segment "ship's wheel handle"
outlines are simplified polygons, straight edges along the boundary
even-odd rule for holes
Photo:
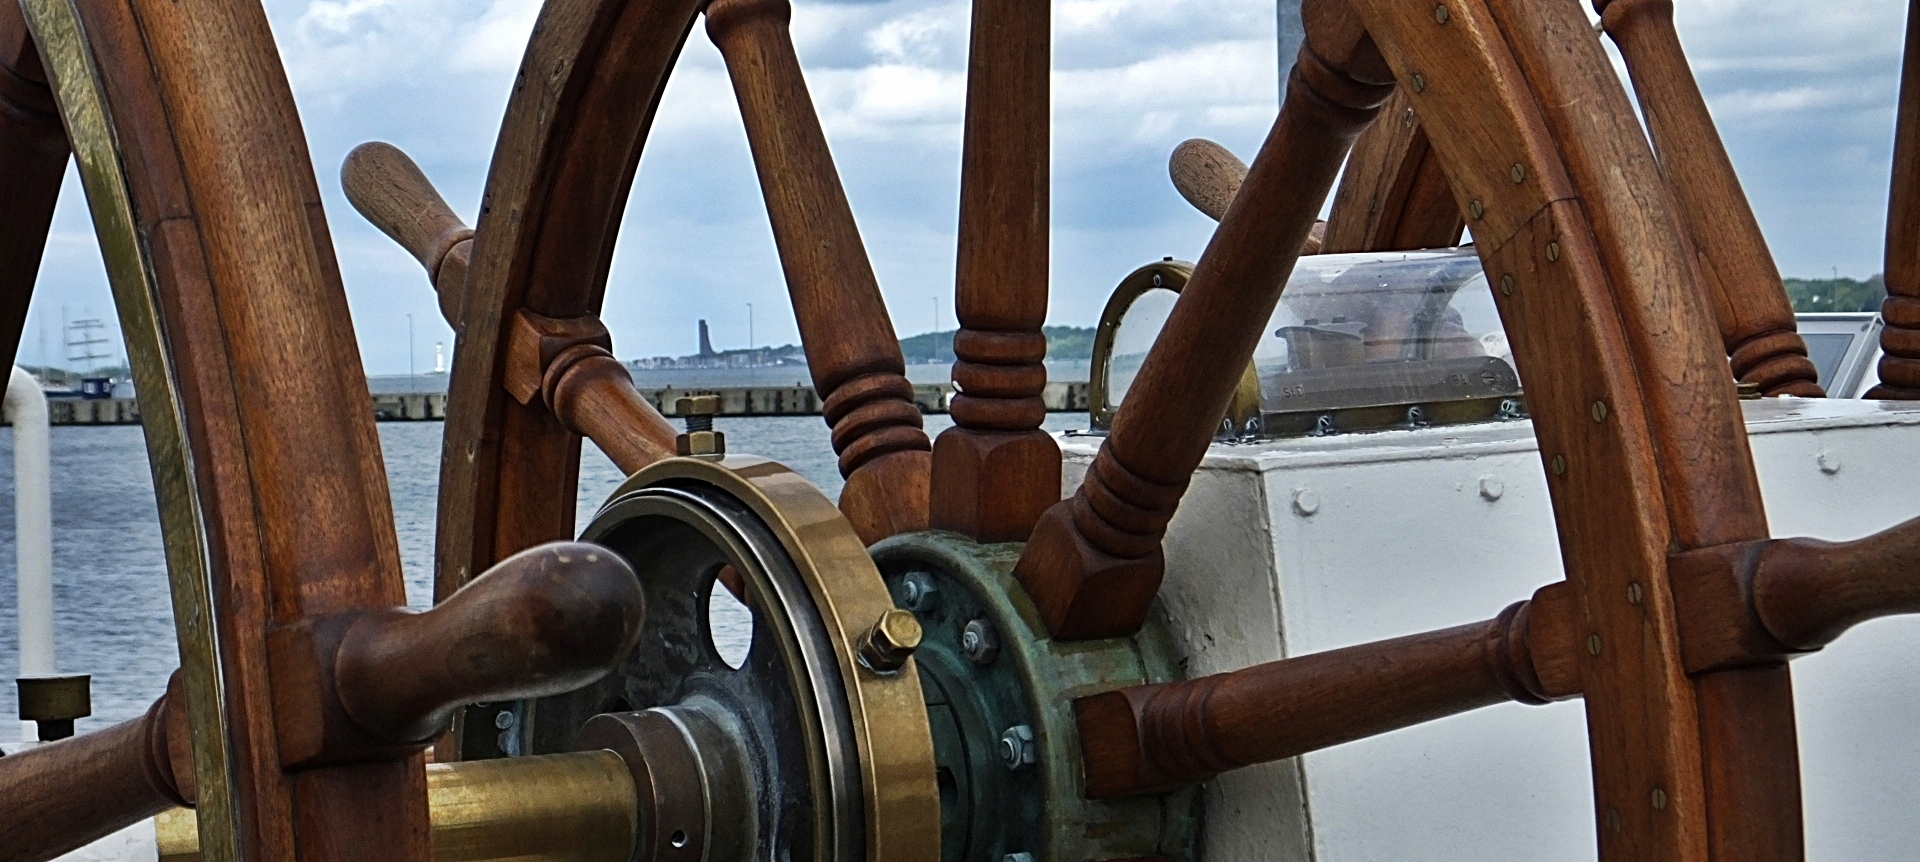
[[[328,763],[364,762],[410,756],[444,728],[454,709],[467,702],[546,696],[598,680],[632,649],[644,618],[644,600],[632,569],[618,556],[586,543],[552,543],[511,556],[432,611],[414,613],[399,609],[361,611],[302,621],[278,632],[268,648],[275,681],[275,724],[284,767],[291,769]],[[177,675],[173,686],[141,717],[108,729],[0,758],[0,797],[27,806],[0,820],[0,859],[43,859],[64,853],[171,807],[194,802],[192,756]]]

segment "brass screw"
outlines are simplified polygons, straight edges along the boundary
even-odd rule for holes
[[[1416,93],[1423,93],[1426,88],[1426,82],[1424,76],[1419,73],[1414,73],[1412,77],[1413,86]]]
[[[1629,584],[1627,593],[1630,604],[1639,605],[1643,602],[1643,589],[1638,582],[1633,582]]]
[[[1550,242],[1547,246],[1546,252],[1549,262],[1556,262],[1560,259],[1561,251],[1559,244],[1556,242]]]
[[[1515,280],[1511,274],[1502,276],[1500,289],[1503,295],[1510,297],[1513,295],[1515,287]]]
[[[1622,821],[1618,809],[1613,808],[1609,808],[1606,813],[1606,820],[1609,830],[1615,833],[1619,833],[1622,828]]]
[[[1564,455],[1555,455],[1552,460],[1552,469],[1555,475],[1560,476],[1564,476],[1567,469],[1567,462]]]
[[[1608,409],[1605,401],[1595,401],[1592,406],[1590,411],[1594,422],[1604,422],[1608,414]]]
[[[897,671],[903,666],[920,644],[924,633],[914,613],[898,608],[889,608],[870,628],[862,639],[859,652],[863,663],[870,669],[879,672]]]
[[[1416,122],[1416,114],[1414,109],[1410,107],[1403,112],[1402,120],[1403,126],[1411,127]]]
[[[1601,637],[1596,633],[1590,635],[1587,641],[1587,649],[1591,655],[1597,656],[1601,653],[1602,643]]]
[[[1511,175],[1513,182],[1518,183],[1524,182],[1526,175],[1526,168],[1520,163],[1514,163],[1511,168]]]
[[[1447,7],[1443,4],[1438,4],[1434,10],[1434,17],[1438,24],[1445,25],[1450,19],[1450,13]]]
[[[1476,199],[1471,201],[1468,208],[1471,215],[1474,219],[1480,219],[1484,217],[1485,211],[1484,207],[1481,201]]]
[[[1651,794],[1651,803],[1653,808],[1658,811],[1664,810],[1667,804],[1667,795],[1663,789],[1659,788],[1654,788]]]

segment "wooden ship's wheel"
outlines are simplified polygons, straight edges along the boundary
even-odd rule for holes
[[[1872,616],[1920,609],[1920,522],[1844,545],[1768,538],[1734,377],[1775,393],[1819,395],[1785,301],[1658,0],[1602,0],[1602,23],[1626,54],[1657,149],[1648,143],[1582,9],[1569,0],[1307,0],[1306,37],[1278,120],[1238,188],[1209,193],[1220,222],[1080,487],[1062,502],[1060,451],[1041,426],[1047,266],[1049,8],[1043,3],[975,0],[960,213],[954,428],[930,442],[787,33],[785,0],[553,0],[540,15],[507,111],[476,229],[467,230],[397,150],[361,148],[344,170],[354,203],[421,259],[458,334],[441,479],[436,608],[407,615],[383,474],[315,181],[263,12],[242,0],[30,0],[0,7],[0,134],[8,207],[0,217],[0,340],[15,344],[68,149],[80,166],[135,366],[173,580],[183,670],[144,718],[0,760],[0,859],[43,859],[178,804],[193,807],[192,852],[212,860],[498,858],[1094,861],[1193,858],[1194,785],[1215,774],[1495,703],[1585,697],[1603,860],[1792,860],[1803,856],[1789,660]],[[1469,226],[1516,352],[1554,505],[1567,576],[1485,622],[1186,680],[1152,610],[1164,567],[1160,541],[1350,149],[1355,153],[1322,242],[1327,251],[1450,245]],[[847,484],[837,507],[784,467],[725,451],[697,403],[682,434],[634,390],[597,316],[622,207],[662,88],[683,41],[702,16],[732,75],[815,382]],[[1920,85],[1904,87],[1888,283],[1910,304]],[[583,435],[631,476],[579,535],[572,520]],[[716,655],[703,609],[717,588],[734,591],[755,613],[753,646],[737,667]]]

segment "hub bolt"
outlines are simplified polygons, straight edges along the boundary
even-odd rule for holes
[[[912,572],[905,576],[902,585],[902,601],[909,610],[924,611],[932,607],[935,599],[936,589],[928,575],[921,572]]]
[[[1019,771],[1037,763],[1038,752],[1033,731],[1029,725],[1022,724],[1011,727],[1004,732],[1000,741],[999,752],[1004,763],[1010,771]]]
[[[996,628],[991,621],[983,617],[972,620],[966,624],[961,637],[961,646],[967,657],[976,664],[987,665],[995,661],[1000,650],[1000,641]]]
[[[725,455],[724,433],[713,430],[713,418],[720,410],[720,398],[716,395],[700,395],[679,398],[675,404],[675,413],[685,419],[687,431],[677,437],[676,444],[677,454],[684,456]]]
[[[870,669],[879,672],[892,672],[901,669],[921,643],[923,632],[918,620],[913,613],[895,607],[884,612],[868,631],[861,643],[860,652],[861,661]]]

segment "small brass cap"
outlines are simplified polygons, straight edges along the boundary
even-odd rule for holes
[[[883,672],[898,671],[922,642],[923,630],[915,615],[909,611],[893,608],[884,612],[868,631],[861,642],[860,655],[863,663],[872,670]]]
[[[26,677],[17,679],[20,719],[24,721],[69,721],[91,715],[90,692],[90,675],[71,675],[67,676]]]

